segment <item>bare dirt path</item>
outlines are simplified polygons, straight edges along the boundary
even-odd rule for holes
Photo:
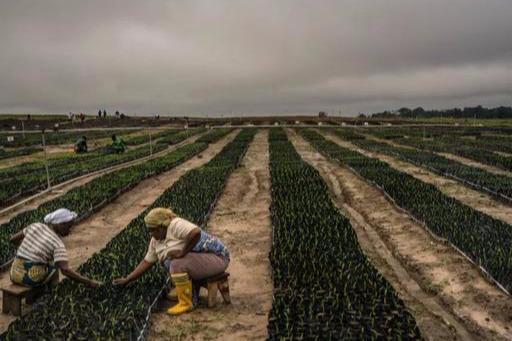
[[[267,321],[272,302],[272,285],[268,255],[271,243],[270,200],[270,184],[268,164],[268,153],[267,130],[260,130],[248,150],[240,168],[234,170],[228,180],[224,191],[220,197],[208,222],[208,231],[218,236],[230,248],[231,260],[228,270],[230,274],[230,291],[232,304],[226,305],[222,303],[219,295],[217,307],[210,309],[205,307],[206,291],[202,290],[201,305],[192,312],[178,317],[170,317],[164,312],[173,303],[166,300],[162,302],[153,317],[148,340],[152,341],[185,340],[264,340],[267,336]]]
[[[512,300],[483,278],[479,271],[464,258],[448,246],[435,240],[409,216],[399,211],[376,189],[341,165],[330,161],[314,150],[304,139],[290,131],[289,136],[302,157],[318,169],[330,188],[332,198],[350,220],[358,236],[358,240],[376,268],[387,278],[414,315],[425,339],[430,340],[511,340],[512,334]]]
[[[226,137],[215,143],[211,144],[207,149],[197,156],[166,172],[154,177],[144,180],[132,189],[124,193],[112,202],[85,220],[74,226],[69,236],[62,238],[68,250],[70,266],[75,268],[92,256],[92,254],[102,248],[133,219],[149,205],[188,170],[203,165],[216,155],[228,143],[235,137],[238,131],[234,131]],[[11,315],[0,314],[0,333],[2,333],[15,318]],[[0,287],[10,284],[9,272],[0,273]]]
[[[331,133],[318,131],[337,143],[342,146],[359,152],[367,156],[376,158],[387,163],[392,167],[400,170],[424,182],[435,185],[442,193],[459,201],[481,212],[512,225],[512,206],[484,193],[470,188],[463,185],[459,182],[429,171],[412,163],[401,160],[397,157],[378,152],[365,150],[360,148],[349,142],[342,139]]]

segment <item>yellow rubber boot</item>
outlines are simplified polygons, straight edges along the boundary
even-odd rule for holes
[[[171,279],[175,285],[178,298],[178,304],[175,305],[167,310],[167,313],[171,315],[178,315],[189,311],[194,308],[192,301],[192,282],[189,278],[188,273],[177,273],[175,274],[171,274]]]

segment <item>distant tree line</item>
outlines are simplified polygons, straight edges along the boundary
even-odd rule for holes
[[[432,118],[437,117],[464,118],[488,118],[486,119],[495,118],[512,118],[512,107],[508,107],[502,106],[494,108],[485,108],[479,105],[475,107],[466,107],[462,109],[458,108],[439,110],[426,110],[421,107],[419,107],[412,109],[405,107],[401,108],[397,111],[386,111],[378,113],[374,113],[369,117],[376,118],[394,118],[398,117],[411,118]]]

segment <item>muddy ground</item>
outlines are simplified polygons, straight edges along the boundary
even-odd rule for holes
[[[374,265],[388,279],[415,317],[426,340],[512,340],[512,300],[496,287],[488,282],[476,268],[450,247],[434,239],[408,215],[397,210],[380,191],[355,175],[346,168],[328,160],[317,152],[304,140],[293,132],[289,130],[289,136],[302,157],[317,168],[328,184],[333,200],[349,218],[357,233],[359,242]]]
[[[267,130],[260,130],[248,150],[241,164],[229,177],[224,191],[220,197],[208,221],[208,231],[218,236],[230,250],[231,260],[228,270],[230,274],[229,282],[232,304],[225,305],[219,295],[217,306],[210,310],[206,305],[206,289],[201,289],[201,306],[189,313],[176,317],[170,317],[164,312],[175,303],[165,300],[159,306],[156,313],[152,315],[152,323],[148,341],[179,340],[265,340],[267,335],[267,321],[272,299],[272,284],[268,256],[271,241],[270,204],[270,184],[268,164],[268,153]]]
[[[200,154],[169,171],[143,181],[132,189],[124,193],[87,219],[74,226],[69,235],[63,239],[68,251],[70,266],[75,268],[92,256],[92,254],[102,248],[133,219],[138,215],[188,170],[203,165],[216,155],[222,148],[236,136],[237,132],[235,131],[217,142],[212,144]],[[2,333],[15,318],[11,315],[0,314],[0,333]],[[0,287],[10,284],[9,274],[6,270],[0,274]]]

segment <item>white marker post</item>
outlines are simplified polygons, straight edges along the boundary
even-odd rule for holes
[[[48,164],[47,154],[46,147],[45,134],[43,129],[42,134],[42,142],[43,146],[45,163],[45,167],[47,178],[48,191],[49,190],[51,190],[51,186],[49,173]]]
[[[151,126],[149,126],[149,140],[150,152],[151,157],[152,155],[152,137]]]
[[[23,139],[25,139],[24,124],[24,123],[23,119],[19,119],[21,120],[22,127],[22,131]]]

